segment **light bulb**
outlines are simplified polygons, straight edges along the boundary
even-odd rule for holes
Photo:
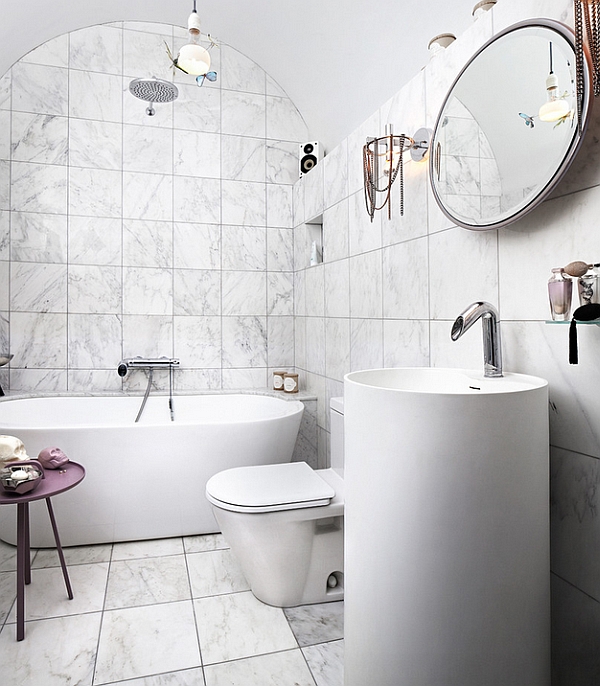
[[[199,44],[200,34],[200,21],[197,12],[194,10],[190,15],[188,19],[188,29],[190,38],[190,42],[181,48],[177,60],[177,66],[189,74],[197,76],[204,75],[209,71],[211,62],[209,52]]]
[[[570,108],[567,101],[557,96],[558,92],[558,79],[554,73],[550,73],[547,78],[546,82],[546,86],[548,97],[548,101],[541,106],[538,113],[541,121],[548,122],[556,122],[569,114]]]

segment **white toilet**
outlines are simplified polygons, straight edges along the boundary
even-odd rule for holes
[[[235,468],[215,474],[206,484],[206,494],[222,532],[239,562],[254,595],[265,604],[282,607],[342,600],[344,584],[343,563],[344,557],[343,398],[332,398],[330,410],[331,422],[331,469],[314,470],[304,462]]]

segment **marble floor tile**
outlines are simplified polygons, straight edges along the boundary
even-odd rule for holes
[[[200,658],[192,604],[189,600],[152,606],[106,611],[103,616],[94,680],[94,685],[111,683],[115,681],[164,673],[200,666]]]
[[[102,545],[68,547],[63,549],[65,560],[67,565],[73,565],[109,562],[111,558],[112,544],[101,544]],[[56,549],[38,549],[32,562],[32,569],[60,566],[60,561]]]
[[[8,544],[0,540],[0,572],[9,571],[16,571],[16,547]]]
[[[250,588],[237,561],[231,551],[227,549],[191,554],[187,554],[187,559],[193,598],[250,590]]]
[[[281,609],[268,606],[260,602],[249,592],[237,593],[193,600],[198,620],[198,630],[204,665],[266,653],[296,648],[297,644]]]
[[[8,616],[16,597],[16,572],[0,572],[0,628]]]
[[[206,686],[314,686],[315,682],[300,649],[237,660],[209,666],[205,668]]]
[[[167,673],[125,681],[113,682],[114,686],[118,684],[122,684],[122,686],[205,686],[205,682],[202,668],[192,668],[192,669]]]
[[[112,560],[123,560],[159,556],[178,555],[184,552],[182,538],[169,538],[163,539],[138,541],[121,543],[115,543],[113,549]]]
[[[68,568],[74,599],[68,598],[61,568],[57,567],[33,570],[31,584],[26,587],[26,621],[101,611],[103,606],[108,568],[108,562],[88,565],[78,565]],[[8,622],[16,622],[16,608],[13,607]]]
[[[191,599],[190,587],[185,559],[184,555],[129,560],[113,561],[110,568],[106,594],[105,609],[113,609],[168,602],[172,602]]]
[[[344,605],[342,600],[335,602],[301,606],[293,608],[285,608],[284,612],[298,643],[302,647],[339,639],[343,638]]]
[[[184,547],[186,553],[195,553],[229,548],[228,544],[225,540],[222,534],[213,534],[193,536],[188,536],[183,538]]]
[[[344,642],[342,640],[301,648],[315,680],[317,686],[343,686],[344,681],[343,674]]]
[[[23,686],[27,685],[60,686],[79,684],[87,686],[92,683],[92,676],[101,618],[101,613],[89,613],[80,615],[28,622],[25,631],[25,640],[16,642],[15,625],[6,625],[0,635],[0,657],[2,686]]]

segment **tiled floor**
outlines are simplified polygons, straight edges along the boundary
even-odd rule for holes
[[[33,556],[31,585],[27,587],[27,617],[25,641],[15,641],[16,550],[0,541],[0,661],[2,686],[93,686],[104,684],[143,686],[343,686],[343,603],[339,602],[280,610],[256,601],[221,535],[213,535],[65,549],[66,557],[75,598],[68,601],[56,551],[40,550]]]

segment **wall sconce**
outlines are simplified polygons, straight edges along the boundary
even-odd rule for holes
[[[592,73],[593,87],[593,94],[597,97],[600,93],[600,0],[574,0],[576,70],[578,127],[580,134],[582,129],[582,114],[584,95],[584,62],[586,58],[584,44],[584,24],[591,61],[590,69]]]
[[[363,159],[364,189],[366,208],[372,223],[376,209],[381,211],[387,204],[388,212],[388,219],[391,219],[391,189],[395,181],[399,177],[400,191],[400,216],[404,215],[404,187],[403,156],[405,152],[410,151],[412,161],[420,161],[426,158],[429,148],[432,133],[431,129],[422,128],[417,131],[412,138],[404,134],[394,135],[391,123],[385,127],[385,136],[377,138],[368,138],[363,148]]]
[[[208,34],[209,43],[211,43],[208,50],[199,44],[201,35],[200,28],[200,20],[196,8],[196,0],[193,0],[193,9],[188,19],[188,26],[189,42],[182,47],[178,54],[174,59],[167,45],[167,52],[173,66],[188,74],[196,76],[196,80],[199,86],[203,85],[205,80],[212,82],[217,81],[217,73],[210,70],[211,60],[209,50],[216,44]]]

